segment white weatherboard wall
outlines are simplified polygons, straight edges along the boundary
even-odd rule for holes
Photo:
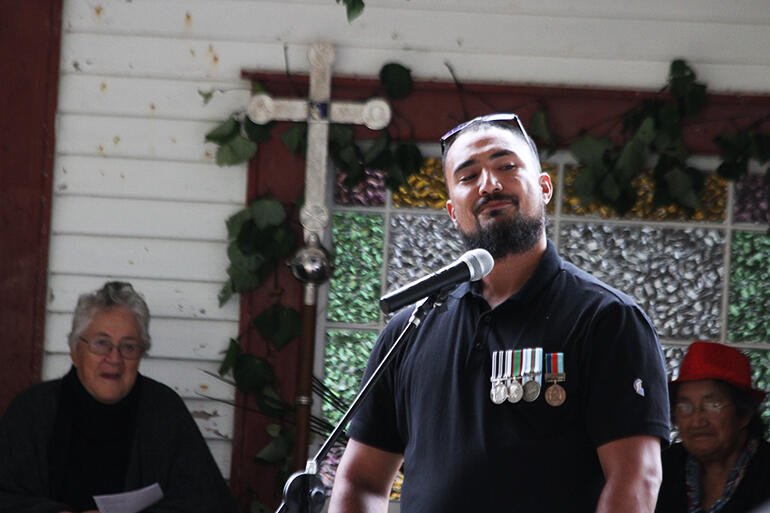
[[[319,38],[331,41],[337,50],[336,74],[376,77],[381,65],[392,60],[409,67],[417,79],[452,80],[444,62],[451,63],[460,81],[657,89],[664,83],[671,60],[684,57],[712,91],[768,94],[770,85],[770,4],[765,0],[684,0],[633,2],[605,0],[367,0],[363,16],[349,25],[343,7],[331,0],[64,0],[49,287],[44,378],[60,377],[68,368],[66,337],[77,294],[97,288],[107,279],[130,280],[146,297],[154,317],[150,327],[155,345],[140,370],[178,390],[192,410],[225,475],[229,474],[233,409],[223,403],[200,398],[200,393],[230,399],[234,391],[202,371],[215,371],[229,338],[238,334],[238,298],[219,309],[216,297],[226,271],[224,219],[244,205],[246,166],[220,169],[213,162],[214,147],[203,142],[204,133],[248,102],[247,84],[240,79],[240,69],[307,72],[307,47]],[[226,89],[205,107],[197,90]]]

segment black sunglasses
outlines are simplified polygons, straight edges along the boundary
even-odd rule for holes
[[[522,134],[536,157],[538,153],[533,141],[528,135],[518,115],[510,113],[495,113],[474,118],[458,125],[444,134],[440,139],[441,151],[442,157],[445,153],[446,149],[450,146],[454,139],[461,132],[473,124],[487,122],[487,123],[504,122],[514,123],[516,127]]]

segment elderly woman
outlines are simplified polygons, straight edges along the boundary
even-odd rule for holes
[[[80,296],[74,314],[69,343],[73,367],[63,378],[33,386],[16,396],[0,422],[0,512],[50,513],[96,511],[93,496],[132,491],[157,483],[162,493],[161,499],[142,511],[156,513],[228,513],[237,511],[233,498],[196,425],[179,396],[169,388],[138,373],[139,361],[150,347],[149,312],[145,302],[128,283],[108,282],[97,292]]]
[[[765,394],[751,386],[751,371],[748,359],[737,349],[716,343],[698,341],[690,346],[682,362],[678,378],[670,383],[673,417],[680,433],[681,443],[675,444],[663,452],[663,480],[656,509],[657,513],[725,513],[750,512],[770,498],[770,444],[763,439],[764,431],[758,408]]]

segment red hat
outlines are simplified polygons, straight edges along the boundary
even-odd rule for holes
[[[726,382],[747,393],[759,403],[765,398],[765,392],[753,388],[751,381],[751,367],[748,358],[738,349],[720,343],[701,341],[696,341],[690,345],[681,364],[678,379],[670,381],[672,385],[683,382],[707,379],[714,379]]]

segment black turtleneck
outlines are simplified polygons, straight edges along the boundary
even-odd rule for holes
[[[108,405],[95,400],[79,381],[76,370],[73,366],[63,380],[62,395],[49,451],[49,475],[54,499],[69,505],[76,511],[96,509],[93,499],[94,495],[117,493],[124,491],[125,481],[136,425],[136,406],[139,386],[135,385],[129,394],[117,403]]]

